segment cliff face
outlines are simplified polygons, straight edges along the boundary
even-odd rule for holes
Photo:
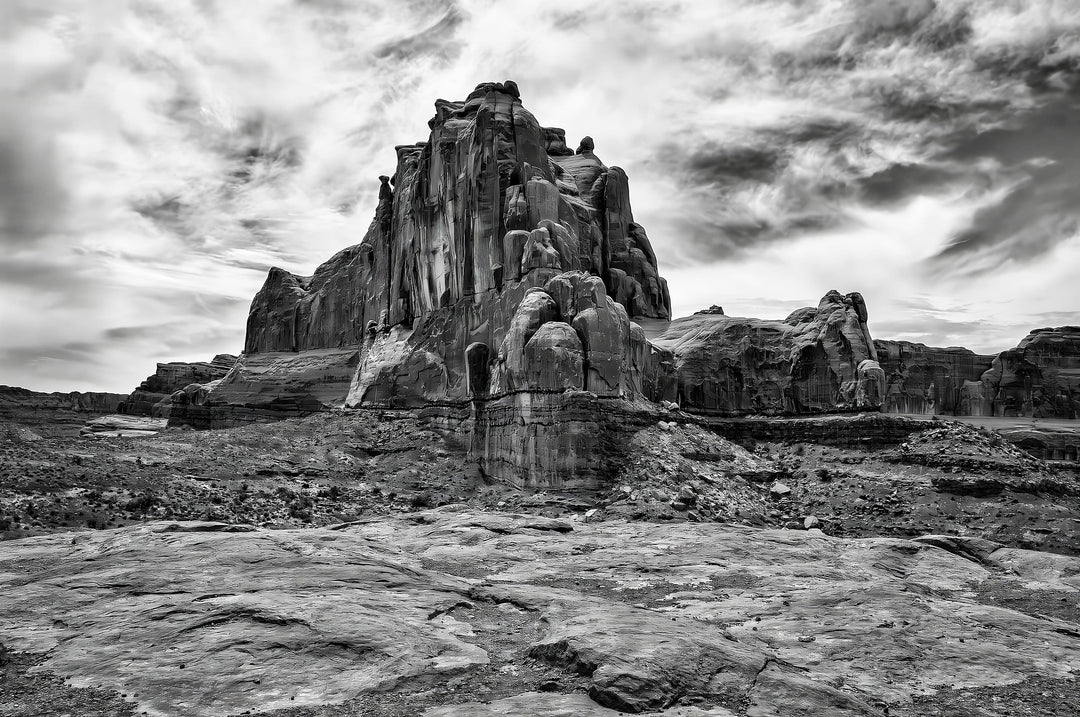
[[[171,396],[189,386],[206,384],[223,378],[236,361],[238,357],[228,354],[219,354],[208,362],[178,362],[158,363],[154,374],[147,377],[119,406],[120,413],[168,418],[172,403]]]
[[[190,403],[207,407],[217,426],[227,416],[253,418],[281,407],[273,403],[284,396],[294,404],[411,407],[481,398],[490,399],[520,391],[591,390],[600,395],[662,399],[674,396],[670,354],[648,343],[633,318],[669,319],[671,305],[666,283],[658,274],[655,253],[643,228],[633,220],[626,173],[599,160],[589,137],[572,153],[560,128],[543,128],[521,103],[517,86],[509,83],[483,83],[463,102],[437,101],[428,141],[397,148],[398,164],[393,177],[382,177],[376,214],[362,242],[343,250],[306,278],[273,268],[250,309],[244,356],[220,383]],[[319,351],[318,368],[304,356]]]
[[[0,418],[16,418],[24,412],[55,412],[89,414],[114,413],[125,397],[121,394],[102,392],[72,392],[64,393],[58,392],[44,393],[18,387],[0,386]]]
[[[985,415],[1005,416],[1030,416],[1046,418],[1080,418],[1080,327],[1074,326],[1034,329],[1017,347],[999,354],[981,378],[985,399],[991,412]]]
[[[710,312],[675,320],[653,340],[675,354],[679,402],[685,410],[719,415],[820,413],[841,410],[873,410],[879,408],[884,396],[884,376],[866,326],[866,308],[861,296],[855,293],[845,296],[831,290],[816,306],[798,310],[782,321],[738,318]]]
[[[887,394],[884,410],[897,413],[1056,418],[1080,418],[1080,326],[1035,329],[1014,348],[996,355],[979,355],[962,348],[936,348],[905,342],[875,341],[887,379]]]
[[[607,167],[597,158],[587,137],[575,155],[567,150],[562,129],[542,127],[522,105],[514,83],[484,83],[463,102],[437,101],[429,141],[397,148],[398,165],[393,177],[383,177],[376,216],[362,242],[339,253],[306,278],[273,268],[250,310],[245,353],[257,353],[345,347],[360,343],[368,328],[406,327],[440,309],[449,309],[464,300],[479,304],[536,269],[582,271],[602,277],[607,293],[633,317],[669,318],[670,302],[665,281],[658,275],[655,255],[643,228],[633,221],[626,174],[617,167]]]
[[[961,347],[938,348],[902,341],[875,341],[880,363],[885,373],[887,384],[884,411],[894,413],[932,415],[937,414],[966,415],[992,415],[986,408],[981,377],[990,367],[995,357],[991,355],[980,355]]]

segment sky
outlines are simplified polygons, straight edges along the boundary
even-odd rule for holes
[[[478,82],[514,79],[540,124],[565,128],[569,145],[590,134],[604,163],[627,169],[635,217],[651,237],[678,316],[718,303],[730,315],[780,318],[835,289],[865,295],[873,337],[963,346],[991,354],[1013,346],[1032,328],[1080,323],[1080,6],[1075,0],[544,0],[44,0],[3,0],[0,9],[0,166],[0,383],[40,390],[130,391],[161,362],[240,352],[248,306],[272,265],[306,276],[335,252],[361,240],[374,212],[380,175],[394,172],[394,145],[425,140],[435,98],[462,99]]]

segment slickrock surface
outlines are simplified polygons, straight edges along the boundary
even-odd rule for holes
[[[81,431],[81,435],[87,435],[103,437],[129,437],[153,435],[157,432],[167,427],[167,419],[122,415],[110,415],[88,421]]]
[[[1051,680],[1059,693],[1075,697],[1073,674],[1080,666],[1077,559],[1003,548],[985,541],[943,536],[920,540],[831,538],[818,531],[773,531],[708,524],[591,523],[449,508],[323,529],[272,531],[225,523],[161,522],[104,532],[57,535],[6,543],[0,562],[0,640],[12,651],[48,652],[40,667],[66,677],[71,686],[115,690],[150,715],[228,715],[250,710],[285,715],[615,714],[615,709],[642,713],[736,715],[885,715],[933,714],[911,701],[950,691],[1017,685],[1030,677]]]

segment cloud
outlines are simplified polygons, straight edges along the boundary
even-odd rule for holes
[[[1080,158],[1067,120],[1080,67],[1080,7],[1070,0],[624,0],[498,3],[487,0],[266,0],[244,3],[221,0],[7,0],[0,4],[0,60],[11,69],[0,82],[0,299],[25,311],[0,317],[8,348],[49,360],[6,362],[0,381],[52,388],[77,376],[79,386],[125,387],[159,361],[233,350],[242,344],[245,307],[272,264],[310,275],[316,264],[363,237],[375,205],[379,175],[393,171],[395,145],[423,140],[435,97],[462,98],[480,81],[515,79],[527,105],[544,124],[566,128],[570,142],[589,133],[602,159],[629,171],[636,219],[649,231],[678,306],[692,310],[716,302],[749,313],[811,303],[831,286],[866,293],[874,317],[897,316],[912,293],[969,304],[996,299],[995,281],[1033,295],[1030,308],[995,303],[995,310],[1016,318],[1071,308],[1080,301],[1056,265],[1075,257],[1069,188],[1077,186]],[[75,356],[49,351],[74,341],[103,350],[103,365],[74,369]]]

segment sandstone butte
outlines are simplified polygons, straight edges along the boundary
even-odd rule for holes
[[[658,272],[655,249],[632,213],[627,174],[602,162],[589,136],[571,151],[560,128],[543,127],[522,104],[516,83],[482,83],[463,101],[436,100],[427,141],[398,147],[394,175],[382,177],[376,213],[362,241],[339,252],[305,278],[274,267],[250,307],[243,354],[197,365],[163,364],[126,402],[126,411],[168,417],[171,423],[217,428],[302,415],[338,406],[422,410],[434,421],[461,431],[484,472],[522,487],[585,488],[603,477],[603,459],[630,426],[656,421],[659,413],[675,409],[708,416],[791,415],[862,411],[1075,417],[1080,413],[1080,327],[1035,330],[1019,346],[995,357],[901,342],[873,340],[867,327],[867,307],[860,293],[827,292],[817,306],[800,309],[781,321],[729,317],[718,307],[672,321],[668,285]]]

